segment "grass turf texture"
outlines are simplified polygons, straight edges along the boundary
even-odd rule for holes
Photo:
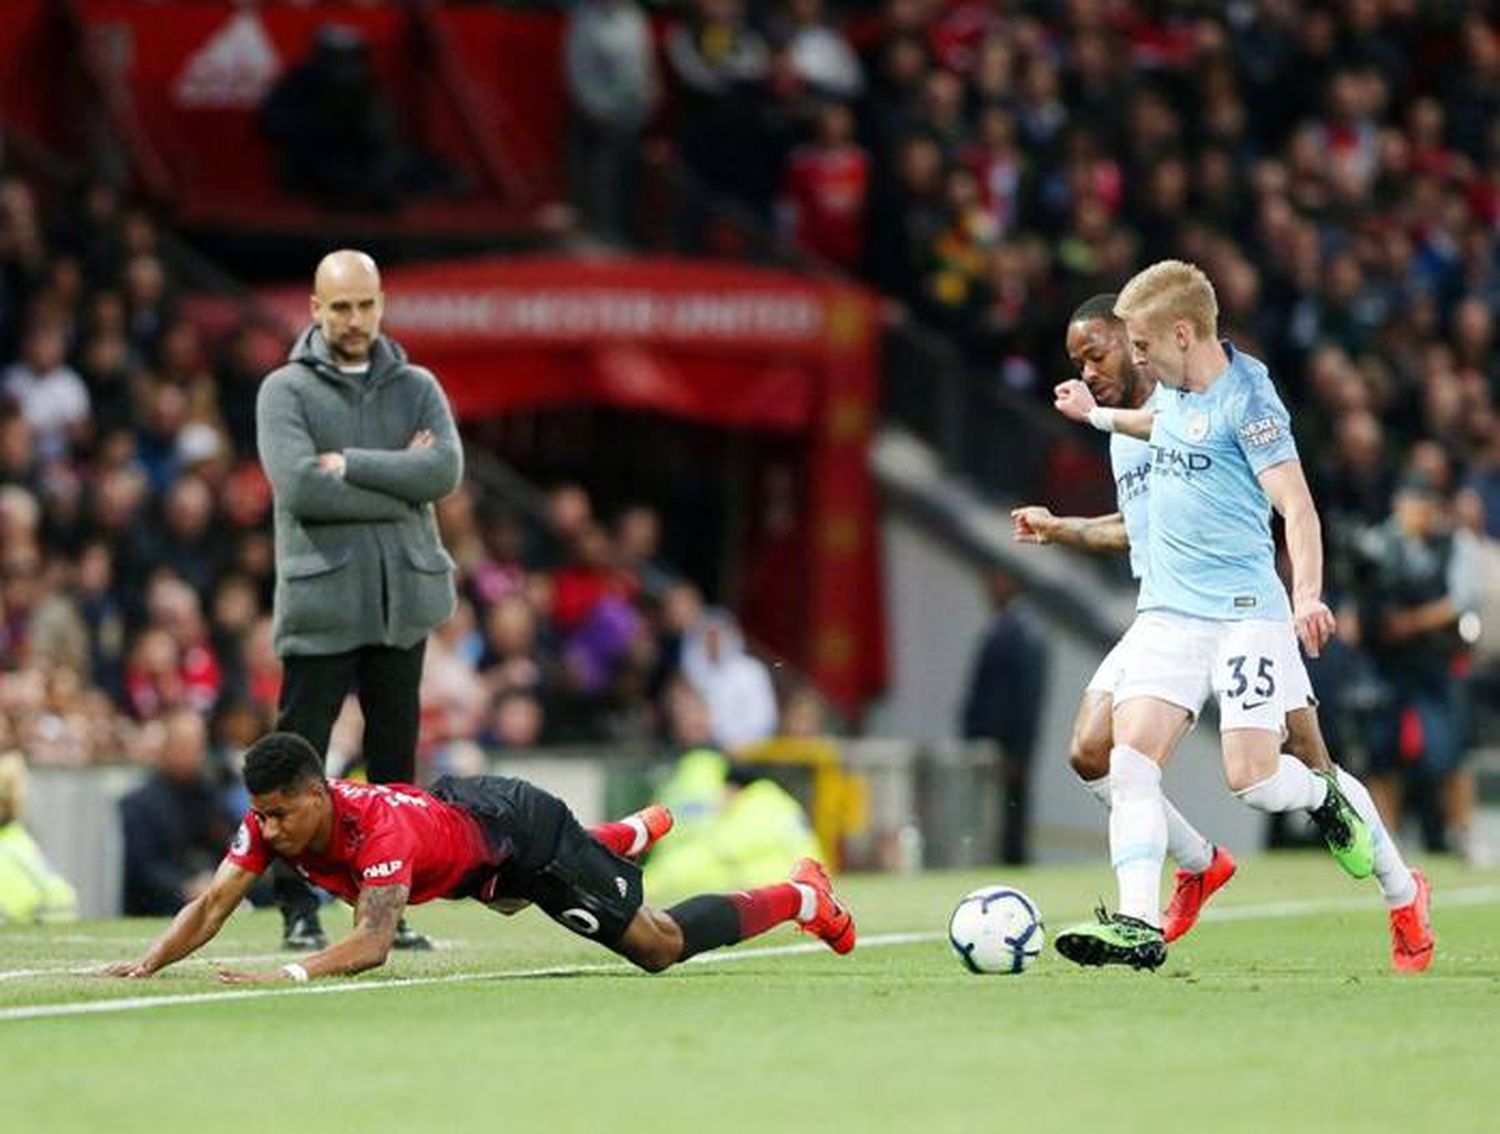
[[[670,1132],[1095,1130],[1173,1132],[1491,1131],[1500,1015],[1500,873],[1433,864],[1438,957],[1429,974],[1406,978],[1390,972],[1385,912],[1371,883],[1350,883],[1325,855],[1252,858],[1157,974],[1078,969],[1054,953],[1050,937],[1113,887],[1103,866],[845,879],[840,886],[859,916],[862,939],[915,930],[932,939],[833,955],[825,950],[689,966],[655,978],[612,967],[613,959],[530,912],[505,920],[474,906],[443,903],[414,910],[411,921],[446,945],[437,953],[399,956],[367,976],[249,998],[50,1018],[14,1018],[20,1008],[153,996],[192,997],[223,992],[207,963],[194,957],[149,981],[114,981],[65,970],[137,953],[160,923],[119,921],[0,930],[0,1069],[5,1113],[35,1132],[149,1131],[162,1134],[260,1128],[330,1131]],[[972,977],[941,937],[952,905],[968,890],[994,881],[1021,887],[1040,903],[1050,935],[1045,955],[1022,977]],[[249,957],[236,967],[275,968],[280,924],[274,913],[237,914],[205,957]],[[315,994],[405,977],[438,978],[431,983]],[[792,945],[806,939],[782,930],[753,945]],[[578,964],[586,973],[503,976]],[[343,928],[343,912],[327,910],[330,931]]]

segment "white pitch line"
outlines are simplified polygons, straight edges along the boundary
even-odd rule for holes
[[[12,1007],[0,1010],[0,1022],[120,1012],[154,1008],[284,996],[332,995],[414,987],[606,973],[627,975],[637,971],[622,961],[539,968],[282,987],[278,986]],[[1214,907],[1204,911],[1204,920],[1228,921],[1266,919],[1379,908],[1368,896],[1357,898],[1276,902],[1242,906]],[[732,950],[693,957],[688,964],[720,964],[767,957],[821,952],[826,946],[809,943]],[[1436,892],[1436,907],[1477,905],[1500,900],[1500,886],[1488,885]],[[865,949],[938,942],[947,935],[933,932],[908,932],[861,936],[857,947]]]
[[[610,973],[628,975],[639,971],[624,962],[604,962],[519,970],[513,970],[287,987],[266,987],[17,1007],[0,1010],[0,1022],[17,1020],[128,1011],[148,1008],[293,995],[327,995],[435,985]],[[801,943],[789,945],[737,950],[693,957],[688,964],[711,964],[754,959],[763,957],[821,952],[827,947],[821,944]],[[895,933],[867,937],[858,942],[861,949],[941,940],[944,935],[929,933]]]
[[[134,946],[139,952],[139,943],[128,939],[117,939],[122,948],[122,953],[105,959],[73,961],[54,966],[8,970],[0,970],[0,982],[22,979],[71,975],[91,975],[106,966],[127,958],[124,946]],[[200,956],[195,959],[211,964],[235,964],[273,960],[286,960],[286,951],[276,953],[234,956]],[[432,939],[433,951],[447,951],[467,945],[468,941],[457,939]]]
[[[67,976],[93,975],[106,966],[124,959],[121,955],[106,959],[77,961],[65,965],[39,968],[0,970],[0,982],[29,978]],[[198,958],[210,964],[238,964],[282,959],[286,954],[279,952],[266,954]]]
[[[1367,895],[1359,897],[1338,898],[1319,900],[1295,900],[1240,906],[1210,906],[1201,914],[1201,921],[1220,921],[1258,920],[1344,912],[1356,912],[1380,907]],[[1444,907],[1479,905],[1500,900],[1500,885],[1486,885],[1451,890],[1434,890],[1433,905],[1440,910]]]

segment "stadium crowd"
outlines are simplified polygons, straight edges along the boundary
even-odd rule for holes
[[[1430,848],[1465,836],[1473,785],[1460,763],[1471,737],[1472,625],[1448,616],[1498,584],[1491,542],[1500,536],[1500,356],[1495,349],[1500,267],[1500,30],[1479,8],[1388,0],[1171,6],[1098,0],[1051,4],[892,0],[841,20],[819,0],[756,6],[733,0],[695,0],[667,36],[670,134],[685,163],[709,190],[735,200],[811,261],[862,276],[896,301],[895,311],[948,334],[966,353],[975,381],[1044,399],[1067,370],[1062,330],[1074,305],[1158,259],[1175,256],[1203,265],[1217,286],[1222,325],[1239,346],[1267,361],[1293,411],[1304,458],[1330,532],[1330,584],[1344,609],[1344,643],[1318,675],[1331,715],[1351,726],[1340,739],[1367,751],[1383,803],[1395,810],[1404,786],[1417,788]]]
[[[151,216],[96,185],[75,206],[49,211],[33,184],[13,174],[0,181],[0,571],[0,751],[18,747],[34,762],[77,765],[123,759],[157,764],[170,745],[170,721],[184,709],[210,721],[211,746],[221,755],[239,752],[274,720],[281,673],[271,646],[270,489],[255,452],[255,396],[262,377],[284,359],[289,336],[252,319],[212,353],[181,308],[179,274]],[[755,739],[774,731],[778,710],[763,666],[746,652],[730,615],[706,609],[697,590],[660,562],[660,516],[649,506],[630,506],[606,523],[581,486],[564,484],[551,491],[545,518],[530,520],[486,502],[470,484],[441,504],[440,521],[446,545],[461,567],[459,612],[431,642],[422,689],[421,755],[427,772],[473,765],[474,747],[528,747],[544,742],[650,739],[667,729],[657,707],[683,678],[711,705],[721,742]],[[358,757],[358,720],[348,714],[334,742],[340,762]],[[747,669],[756,697],[723,697],[725,681],[744,689]]]

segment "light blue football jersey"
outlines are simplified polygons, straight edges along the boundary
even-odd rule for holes
[[[1149,492],[1148,562],[1138,605],[1139,610],[1165,610],[1209,620],[1290,619],[1291,613],[1286,591],[1276,571],[1268,497],[1256,477],[1265,470],[1298,457],[1287,412],[1263,363],[1225,343],[1230,368],[1202,394],[1162,389],[1151,436],[1152,464]]]
[[[1151,462],[1151,448],[1149,443],[1123,433],[1112,433],[1110,440],[1110,456],[1117,497],[1117,508],[1123,519],[1129,543],[1131,573],[1137,579],[1143,578],[1147,565],[1149,530],[1148,497]],[[1158,409],[1162,388],[1158,385],[1140,409]]]

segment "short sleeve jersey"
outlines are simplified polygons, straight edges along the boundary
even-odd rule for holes
[[[402,884],[409,886],[412,905],[449,895],[472,871],[495,862],[474,816],[413,786],[404,784],[372,785],[336,779],[328,781],[334,812],[330,845],[325,853],[287,856],[288,863],[311,882],[353,904],[363,887]],[[252,811],[245,816],[224,859],[254,874],[262,873],[278,855],[264,839],[259,819]]]
[[[1149,531],[1148,497],[1151,466],[1151,448],[1150,443],[1117,431],[1110,437],[1110,456],[1117,497],[1117,507],[1123,519],[1129,543],[1131,573],[1137,579],[1144,577],[1148,553]],[[1158,407],[1162,391],[1159,384],[1141,408],[1150,410]]]
[[[1229,369],[1203,393],[1162,390],[1151,436],[1152,468],[1149,491],[1148,563],[1138,606],[1140,610],[1160,609],[1209,620],[1290,619],[1291,611],[1284,586],[1276,570],[1270,523],[1271,502],[1257,477],[1276,465],[1298,459],[1289,416],[1262,363],[1224,343],[1230,362]]]

